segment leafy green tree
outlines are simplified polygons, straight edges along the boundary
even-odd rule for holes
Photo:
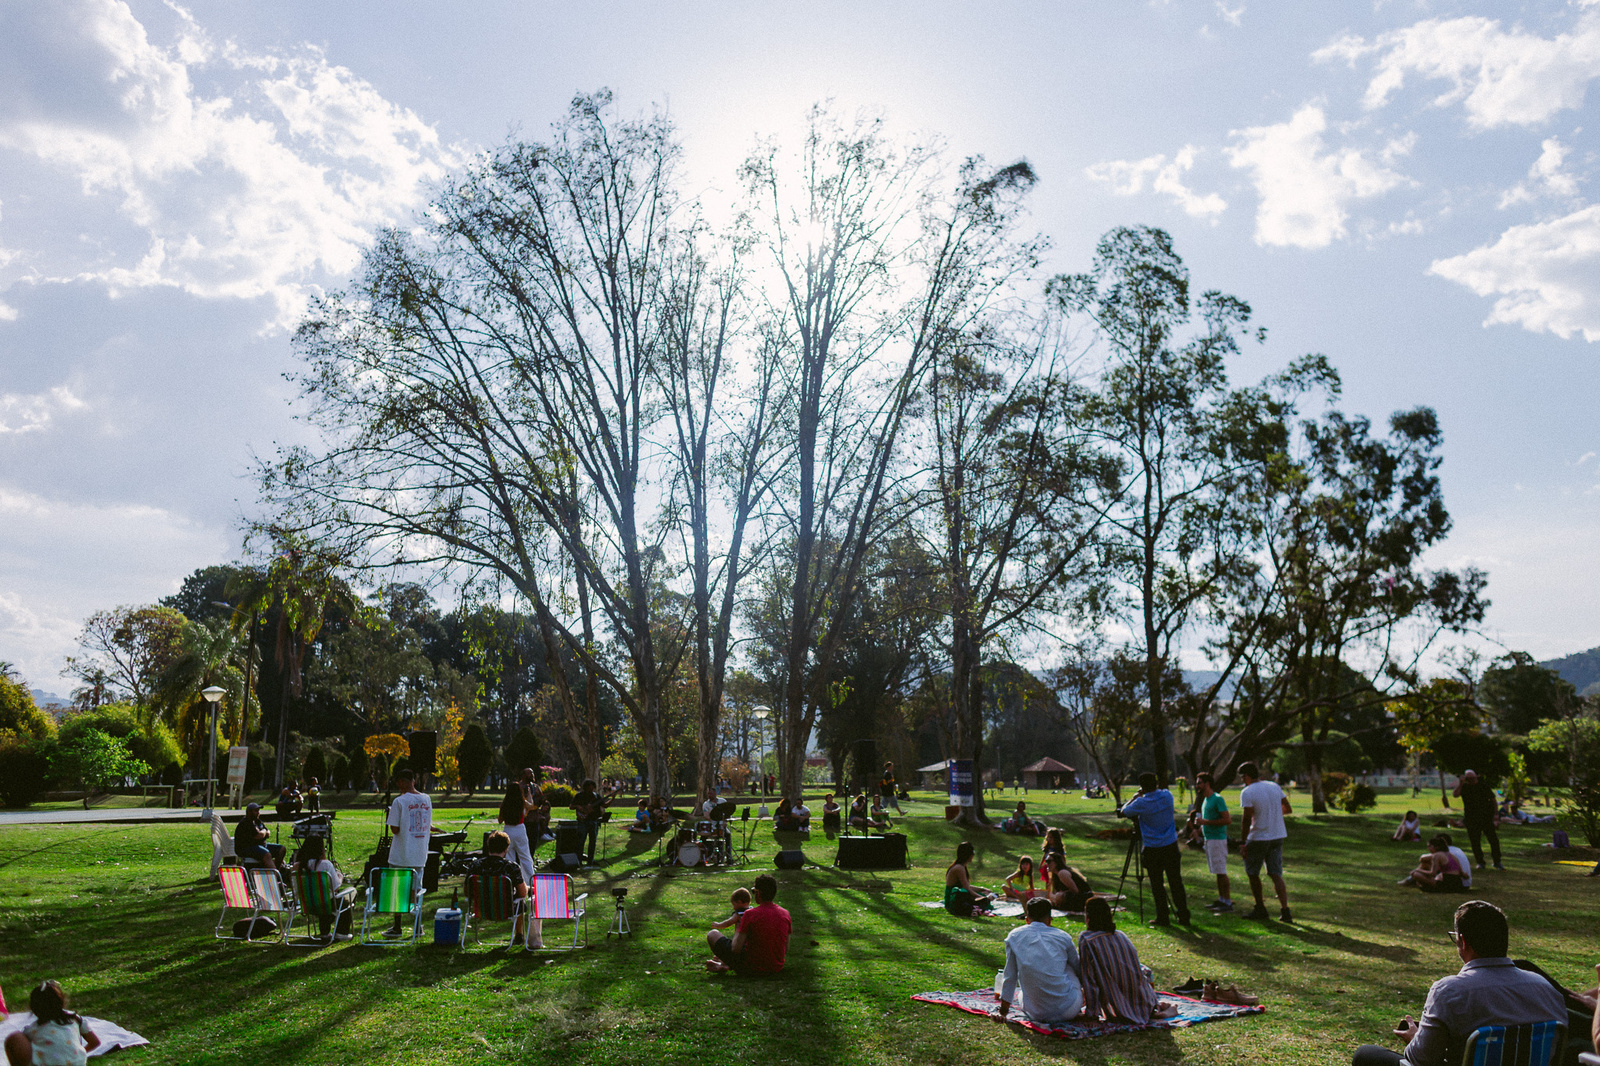
[[[246,687],[247,658],[255,651],[243,635],[224,620],[208,622],[186,621],[182,628],[181,649],[156,679],[148,706],[147,720],[159,719],[172,726],[185,750],[203,753],[211,720],[211,707],[202,695],[202,690],[216,685],[225,691],[216,708],[220,739],[217,743],[227,746],[244,742],[252,727],[246,712],[250,702]]]
[[[544,758],[542,749],[537,736],[531,728],[524,727],[518,730],[504,750],[504,758],[507,770],[507,776],[514,779],[525,768],[533,769],[537,780],[542,779],[543,773],[540,768]]]
[[[325,785],[331,781],[325,755],[322,746],[312,746],[307,749],[302,770],[302,780],[308,782],[313,778]]]
[[[68,657],[62,674],[76,678],[96,693],[107,686],[136,705],[144,705],[149,698],[157,678],[181,653],[184,616],[167,606],[124,606],[97,612],[87,619],[79,639],[84,654]]]
[[[1416,755],[1434,751],[1434,744],[1443,736],[1459,733],[1469,733],[1479,729],[1483,721],[1482,711],[1476,700],[1473,688],[1464,680],[1456,678],[1436,678],[1414,689],[1389,705],[1400,744],[1407,752]],[[1450,807],[1450,795],[1443,783],[1444,776],[1440,774],[1441,799],[1444,807]]]
[[[347,767],[347,776],[350,787],[357,791],[363,791],[370,782],[371,772],[369,759],[365,751],[359,746],[349,752]]]
[[[56,730],[55,720],[37,707],[26,684],[6,671],[0,671],[0,732],[8,731],[36,739],[43,739],[54,734]]]
[[[1502,732],[1521,735],[1529,734],[1545,720],[1570,717],[1577,700],[1575,687],[1554,671],[1539,665],[1527,652],[1510,652],[1496,660],[1484,673],[1478,687],[1478,700],[1491,714]]]
[[[493,750],[484,727],[476,721],[465,726],[457,753],[461,786],[469,795],[481,787],[485,780],[493,758]]]
[[[1483,781],[1496,788],[1510,770],[1510,750],[1501,738],[1478,732],[1450,732],[1435,738],[1432,747],[1437,763],[1442,770],[1458,776],[1469,769],[1475,770]]]
[[[33,737],[6,730],[0,730],[0,803],[7,807],[25,807],[32,803],[46,788],[50,769],[49,754],[54,742],[48,737]]]
[[[59,743],[51,759],[51,771],[56,777],[77,782],[82,787],[84,808],[89,809],[91,795],[125,777],[147,774],[150,769],[148,764],[132,756],[124,739],[112,736],[98,729],[90,727]]]

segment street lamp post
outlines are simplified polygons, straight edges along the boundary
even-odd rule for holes
[[[752,714],[758,724],[758,778],[760,782],[760,794],[765,795],[764,740],[764,725],[766,720],[771,712],[771,708],[764,705],[758,705],[752,709]]]
[[[224,694],[224,689],[215,684],[202,690],[201,694],[208,703],[210,711],[210,726],[208,736],[208,764],[207,799],[204,820],[210,822],[214,800],[216,742],[216,716],[218,704]]]

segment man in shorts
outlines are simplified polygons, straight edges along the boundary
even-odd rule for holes
[[[1195,776],[1195,791],[1200,804],[1198,821],[1201,826],[1208,871],[1216,877],[1218,896],[1208,907],[1214,912],[1220,914],[1233,913],[1234,905],[1231,896],[1231,884],[1227,869],[1228,843],[1228,826],[1231,822],[1231,814],[1221,793],[1215,791],[1212,773],[1203,770]]]
[[[433,829],[431,799],[416,788],[416,773],[408,767],[396,775],[395,783],[400,789],[389,810],[387,823],[391,837],[388,866],[408,868],[414,871],[414,893],[420,895],[423,890],[423,877],[428,858],[430,836]],[[402,914],[396,913],[388,935],[395,938],[401,935]]]
[[[1282,876],[1282,843],[1287,834],[1284,816],[1293,812],[1289,801],[1275,781],[1262,779],[1258,765],[1250,760],[1239,766],[1239,775],[1246,782],[1240,797],[1244,835],[1243,860],[1256,905],[1247,917],[1263,921],[1270,916],[1264,902],[1261,869],[1265,864],[1280,904],[1280,921],[1293,922],[1286,886]]]

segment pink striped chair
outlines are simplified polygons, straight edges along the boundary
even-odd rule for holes
[[[586,904],[588,892],[572,897],[572,878],[565,874],[536,874],[530,893],[530,917],[537,920],[573,920],[574,938],[570,951],[579,947],[579,933],[581,925],[583,944],[587,944]]]
[[[248,873],[243,867],[234,865],[222,865],[217,868],[217,874],[223,896],[223,907],[214,931],[214,938],[226,940],[248,939],[232,935],[229,912],[236,910],[243,911],[245,917],[254,917],[255,903],[250,890]]]

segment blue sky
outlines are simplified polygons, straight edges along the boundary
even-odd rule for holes
[[[1594,203],[1591,83],[1600,75],[1600,4],[1150,2],[966,4],[917,3],[349,4],[63,0],[0,6],[0,655],[48,690],[89,611],[164,596],[193,568],[237,556],[240,516],[253,510],[250,459],[300,435],[281,374],[291,366],[288,334],[307,295],[343,284],[375,228],[408,219],[441,174],[514,132],[537,138],[575,92],[611,86],[625,111],[664,105],[682,129],[692,187],[718,196],[756,137],[791,132],[812,102],[880,110],[897,130],[941,136],[953,157],[1028,158],[1040,173],[1034,220],[1054,240],[1053,268],[1082,269],[1103,230],[1132,222],[1168,227],[1199,284],[1245,296],[1271,337],[1233,368],[1237,381],[1254,380],[1304,351],[1324,351],[1345,374],[1345,407],[1377,417],[1420,403],[1438,408],[1446,434],[1445,488],[1457,529],[1434,561],[1490,571],[1490,637],[1545,658],[1600,644],[1600,438],[1593,415],[1600,320],[1600,205]]]

